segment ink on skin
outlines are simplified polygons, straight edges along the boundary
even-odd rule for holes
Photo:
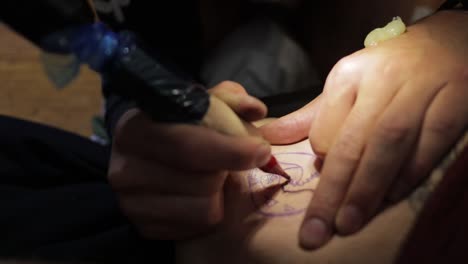
[[[263,171],[269,173],[278,175],[286,179],[288,183],[291,179],[291,177],[283,170],[274,156],[272,155],[270,159],[267,164],[259,168]]]
[[[316,158],[315,154],[308,152],[285,152],[283,153],[276,153],[275,156],[281,158],[282,162],[279,162],[286,173],[290,177],[286,178],[278,174],[266,172],[255,169],[250,171],[247,177],[247,182],[251,198],[253,205],[257,208],[256,212],[266,217],[286,217],[303,213],[306,209],[306,205],[298,205],[291,202],[292,197],[303,196],[308,198],[314,190],[312,183],[320,177],[319,171],[309,167]],[[292,162],[288,162],[283,159],[295,160]],[[282,177],[286,179],[282,181]],[[306,169],[305,164],[308,164]],[[264,191],[268,191],[266,194]]]

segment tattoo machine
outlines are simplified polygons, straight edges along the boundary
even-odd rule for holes
[[[81,64],[86,64],[103,77],[103,81],[116,93],[132,100],[155,121],[162,122],[178,122],[198,124],[203,124],[204,119],[213,112],[218,112],[213,106],[213,99],[202,85],[179,77],[158,62],[155,55],[142,41],[129,31],[114,32],[98,20],[91,1],[79,0],[3,0],[0,12],[0,17],[15,30],[34,43],[44,51],[51,54],[67,56],[72,59],[67,66],[57,67],[59,74],[48,74],[57,84],[64,86],[74,78]],[[286,174],[272,154],[270,161],[260,169],[270,173],[278,174],[289,180],[290,176]],[[238,128],[233,127],[230,121],[217,120],[218,126],[216,130],[236,136],[241,136]],[[242,124],[239,118],[234,114],[238,124]],[[224,113],[216,114],[224,118]],[[27,9],[19,8],[26,5]]]

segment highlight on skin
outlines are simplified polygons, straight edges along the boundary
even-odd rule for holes
[[[365,39],[364,44],[365,47],[370,47],[378,45],[380,42],[394,38],[402,34],[406,31],[406,26],[400,17],[394,17],[393,20],[384,27],[375,29],[370,32]]]

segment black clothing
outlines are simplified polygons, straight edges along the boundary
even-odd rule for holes
[[[142,238],[136,231],[121,212],[116,195],[112,191],[106,179],[107,168],[110,151],[108,147],[100,145],[82,137],[47,126],[2,116],[0,118],[0,259],[9,258],[54,260],[63,261],[91,261],[101,263],[173,263],[173,243],[164,241],[150,241]]]

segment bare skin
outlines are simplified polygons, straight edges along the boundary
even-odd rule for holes
[[[138,109],[131,109],[121,118],[115,132],[108,175],[109,182],[119,197],[122,210],[145,237],[156,239],[178,240],[198,235],[209,231],[224,218],[223,187],[228,175],[228,170],[240,170],[262,166],[268,162],[271,152],[269,144],[257,135],[238,137],[230,136],[202,126],[187,124],[169,124],[155,123]],[[242,118],[247,121],[257,120],[265,116],[266,108],[263,103],[247,94],[242,86],[233,82],[223,82],[209,91],[221,99]],[[200,153],[200,149],[210,149]]]
[[[340,60],[329,74],[322,95],[303,109],[279,120],[264,128],[265,136],[273,142],[286,143],[309,136],[312,147],[319,155],[325,158],[322,174],[322,180],[310,202],[299,239],[302,246],[308,249],[318,248],[326,244],[335,232],[344,235],[353,234],[369,223],[386,197],[397,202],[407,194],[419,183],[424,180],[442,157],[465,131],[468,123],[468,105],[464,102],[468,95],[468,49],[465,44],[468,40],[468,31],[459,26],[468,23],[468,12],[445,11],[440,12],[409,27],[407,33],[373,47],[360,50]]]
[[[425,183],[416,189],[414,193],[398,203],[379,212],[359,233],[345,237],[334,235],[328,244],[314,251],[308,251],[301,248],[297,241],[297,235],[309,201],[320,179],[316,177],[309,177],[317,172],[316,158],[306,140],[295,144],[282,146],[273,146],[273,152],[293,178],[290,184],[281,189],[282,179],[274,178],[256,169],[232,174],[225,186],[226,197],[225,201],[226,217],[214,233],[192,240],[181,242],[177,245],[178,263],[280,263],[393,263],[397,256],[401,245],[430,193],[434,190],[449,162],[453,157],[439,167]],[[304,210],[299,212],[292,209]]]

